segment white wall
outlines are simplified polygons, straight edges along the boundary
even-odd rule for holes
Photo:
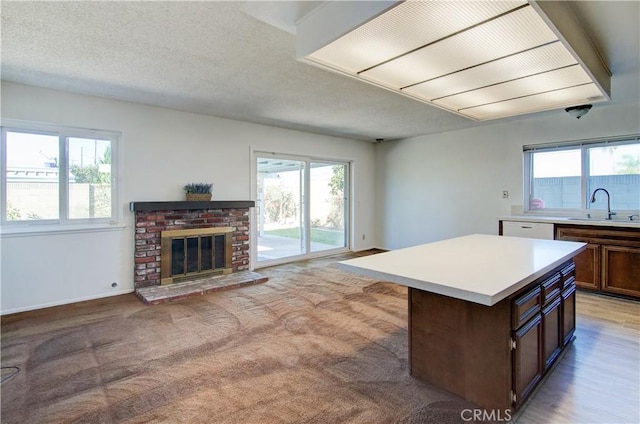
[[[637,103],[617,106],[595,105],[588,115],[578,120],[561,111],[544,113],[538,116],[463,130],[405,139],[377,145],[376,166],[380,193],[376,199],[378,212],[379,246],[394,249],[473,233],[498,234],[497,216],[511,214],[511,206],[522,206],[523,187],[522,146],[538,143],[573,140],[640,133],[640,108]],[[509,199],[502,199],[502,190],[509,190]]]
[[[369,143],[300,132],[224,119],[16,84],[2,81],[2,117],[71,126],[119,131],[123,133],[123,175],[122,205],[124,229],[109,231],[52,235],[2,236],[0,248],[1,310],[3,314],[133,291],[133,214],[128,209],[129,202],[183,200],[182,186],[187,182],[200,181],[214,182],[214,200],[251,200],[251,150],[296,154],[353,161],[354,187],[352,212],[355,237],[352,246],[353,251],[375,246],[374,207],[374,169],[375,147]],[[113,282],[119,285],[115,288],[110,287]]]

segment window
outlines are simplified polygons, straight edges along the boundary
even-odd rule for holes
[[[2,127],[2,224],[10,226],[32,224],[108,224],[117,221],[117,203],[115,185],[116,156],[119,134],[114,132],[72,128],[64,128],[38,124],[19,123]]]
[[[640,208],[640,137],[635,136],[606,140],[593,140],[552,145],[524,146],[525,170],[525,210],[532,212],[537,210],[586,213],[599,213],[607,210],[607,197],[605,193],[597,193],[595,201],[591,202],[594,191],[598,188],[603,188],[609,192],[611,210],[637,213]]]

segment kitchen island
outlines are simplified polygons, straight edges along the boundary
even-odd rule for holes
[[[572,258],[587,247],[585,243],[483,235],[476,234],[397,250],[340,262],[338,267],[348,271],[408,286],[408,303],[409,363],[411,374],[488,409],[515,410],[522,404],[572,339],[575,326],[575,267]]]

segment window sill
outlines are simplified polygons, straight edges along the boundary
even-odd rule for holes
[[[122,224],[112,224],[106,223],[104,224],[95,224],[89,225],[85,224],[67,225],[38,225],[2,226],[0,229],[0,238],[22,237],[65,234],[90,233],[110,231],[122,231],[126,226]]]

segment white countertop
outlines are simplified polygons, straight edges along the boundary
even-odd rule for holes
[[[636,217],[633,221],[625,220],[620,217],[615,218],[614,220],[596,219],[564,217],[528,215],[518,215],[514,216],[502,216],[497,219],[501,221],[536,222],[546,223],[596,226],[603,226],[629,228],[640,228],[640,221]]]
[[[426,291],[490,306],[507,297],[574,256],[586,247],[585,243],[476,234],[387,252],[339,262],[338,266],[344,270]]]

